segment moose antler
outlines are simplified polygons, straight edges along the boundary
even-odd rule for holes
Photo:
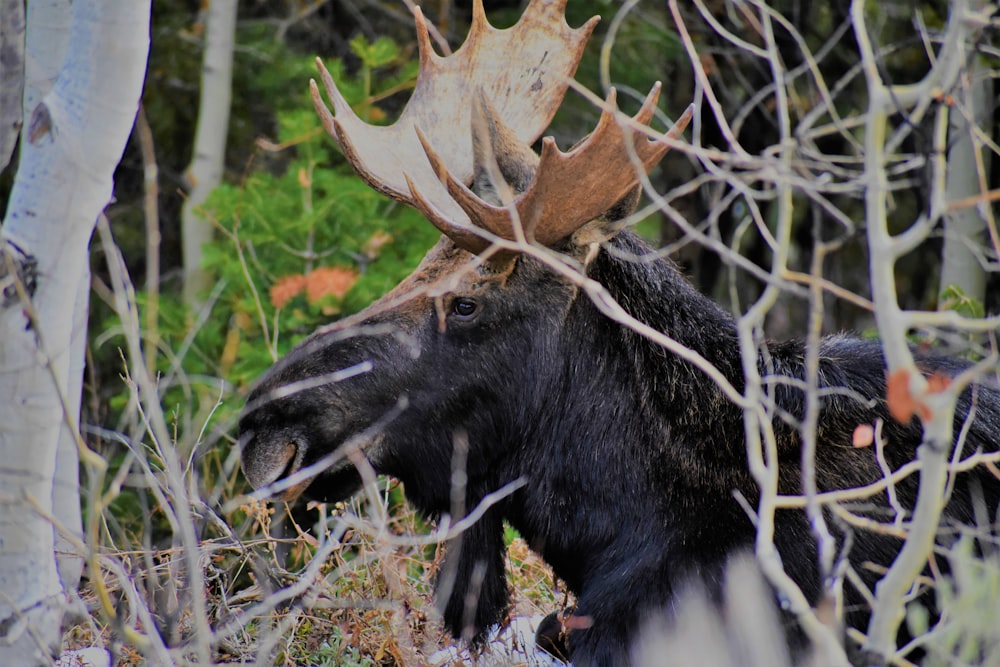
[[[690,122],[694,108],[691,104],[665,136],[650,140],[636,127],[646,127],[653,117],[661,86],[658,81],[647,96],[639,112],[630,120],[617,110],[615,89],[611,89],[596,129],[566,153],[559,150],[552,137],[545,138],[535,176],[529,187],[506,206],[499,207],[486,202],[453,175],[428,138],[417,128],[420,141],[438,177],[475,227],[502,239],[513,240],[517,238],[515,226],[520,225],[527,239],[548,247],[568,237],[584,225],[606,212],[637,186],[639,177],[636,166],[640,164],[647,174],[671,148],[669,141],[678,138]],[[490,245],[484,235],[470,234],[467,227],[457,226],[450,214],[436,209],[434,200],[423,197],[416,182],[409,182],[415,206],[432,222],[461,246],[477,254]]]
[[[440,230],[461,247],[478,254],[490,246],[489,236],[516,241],[519,230],[529,239],[550,247],[619,203],[639,182],[638,164],[647,172],[660,161],[691,119],[691,106],[665,136],[648,141],[644,131],[655,111],[660,86],[657,82],[633,120],[618,112],[615,91],[611,90],[595,131],[564,154],[550,137],[545,139],[534,179],[522,193],[500,208],[485,201],[468,188],[474,176],[473,124],[476,118],[529,146],[540,136],[559,107],[598,17],[575,30],[566,24],[564,12],[567,0],[532,0],[516,25],[503,31],[490,26],[480,0],[475,0],[471,30],[463,46],[451,56],[442,57],[433,52],[425,20],[419,8],[413,9],[418,38],[420,69],[415,89],[399,120],[391,126],[370,126],[354,114],[324,66],[318,61],[322,81],[335,110],[333,114],[324,104],[314,80],[311,84],[313,101],[327,131],[337,140],[351,165],[371,187],[418,209]]]
[[[440,57],[434,52],[420,7],[413,9],[418,39],[420,69],[414,93],[397,122],[390,126],[370,126],[355,115],[321,62],[317,61],[323,83],[333,106],[334,114],[324,104],[315,82],[311,82],[312,99],[325,128],[338,142],[349,162],[364,180],[375,189],[408,204],[416,205],[409,182],[447,219],[461,225],[468,218],[448,194],[425,157],[415,126],[438,150],[439,159],[451,174],[462,182],[470,182],[473,175],[473,154],[468,103],[481,90],[488,94],[504,123],[524,142],[531,144],[544,132],[560,104],[583,53],[583,49],[599,18],[595,17],[576,30],[565,22],[564,11],[567,0],[533,0],[516,25],[508,29],[497,29],[488,24],[481,0],[474,0],[472,25],[466,41],[452,56]]]

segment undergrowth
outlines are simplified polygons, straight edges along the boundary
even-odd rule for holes
[[[115,260],[118,249],[108,231],[101,236],[95,291],[103,325],[94,328],[89,348],[84,437],[100,461],[85,460],[82,473],[88,563],[78,622],[65,633],[65,647],[109,646],[118,664],[420,665],[453,641],[442,631],[432,597],[442,549],[433,539],[435,527],[412,512],[398,484],[387,480],[350,503],[291,508],[253,498],[239,472],[235,422],[251,383],[297,342],[323,323],[359,311],[409,273],[439,235],[420,215],[373,192],[343,162],[324,133],[303,88],[290,93],[273,82],[280,79],[304,80],[311,59],[284,57],[284,71],[253,78],[257,95],[280,99],[276,136],[259,143],[240,180],[218,188],[202,211],[217,229],[217,241],[206,248],[205,263],[215,282],[195,308],[170,295],[137,290]],[[932,628],[918,605],[909,606],[906,621],[928,651],[928,664],[999,664],[1000,565],[976,556],[976,540],[969,536],[941,557],[951,563],[951,574],[933,581],[945,619]],[[375,123],[389,120],[386,102],[412,88],[417,68],[411,53],[386,40],[351,42],[359,69],[351,76],[341,62],[326,63],[360,116]],[[544,564],[510,528],[506,536],[513,615],[526,616],[558,610],[572,602]],[[982,318],[985,308],[956,289],[941,298],[966,317]],[[642,21],[645,48],[661,49],[662,30]],[[705,646],[727,640],[710,632]],[[981,544],[991,549],[984,525]],[[678,657],[677,664],[701,664]]]
[[[427,536],[434,529],[407,505],[398,484],[387,482],[366,500],[294,509],[252,498],[239,472],[235,422],[249,386],[282,354],[324,322],[360,310],[411,272],[438,234],[418,213],[387,200],[362,183],[335,152],[304,95],[278,116],[279,135],[272,141],[259,141],[257,157],[240,184],[220,186],[202,210],[218,231],[216,242],[205,248],[205,265],[215,282],[195,309],[169,293],[137,291],[115,257],[120,253],[108,229],[101,236],[101,255],[108,259],[95,286],[105,321],[90,343],[87,441],[106,464],[83,467],[85,518],[92,557],[80,595],[88,613],[65,634],[65,648],[108,645],[118,665],[199,663],[207,656],[215,664],[302,665],[424,665],[440,647],[453,644],[440,627],[432,593],[442,548]],[[327,63],[360,116],[374,122],[386,119],[378,101],[413,84],[416,64],[388,40],[351,42],[362,68],[350,78],[339,61]],[[509,570],[515,614],[548,613],[561,601],[548,568],[510,531]],[[182,515],[193,516],[193,535],[184,535]],[[135,314],[159,313],[152,325]],[[155,394],[142,393],[146,384],[155,385]]]

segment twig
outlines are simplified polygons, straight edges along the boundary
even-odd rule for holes
[[[144,338],[147,373],[152,377],[156,377],[157,355],[160,340],[158,324],[159,314],[160,258],[160,228],[158,210],[158,171],[153,134],[146,115],[144,105],[140,104],[136,120],[135,131],[139,141],[144,169],[144,194],[143,205],[146,233],[146,310]]]

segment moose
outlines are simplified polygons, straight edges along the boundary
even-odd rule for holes
[[[620,114],[612,90],[595,130],[565,153],[546,137],[538,155],[532,148],[560,105],[597,19],[573,29],[564,20],[565,0],[532,0],[516,26],[493,29],[477,0],[470,34],[461,48],[447,58],[434,53],[420,9],[414,10],[421,68],[411,99],[394,126],[369,126],[354,114],[323,65],[318,63],[332,113],[312,82],[313,101],[326,128],[362,179],[379,191],[417,208],[443,235],[410,276],[364,311],[316,331],[271,368],[250,393],[238,427],[243,472],[253,487],[332,502],[348,499],[372,472],[400,479],[411,504],[433,518],[481,513],[448,547],[438,592],[444,622],[452,634],[478,640],[503,620],[508,607],[503,522],[509,522],[576,596],[575,618],[587,620],[568,633],[566,649],[576,666],[626,664],[644,621],[668,610],[688,581],[717,591],[730,557],[753,549],[756,527],[745,508],[760,497],[748,468],[743,409],[704,368],[707,363],[738,393],[746,386],[734,316],[694,289],[670,259],[660,256],[624,223],[636,206],[644,177],[676,143],[691,116],[690,108],[665,136],[650,130],[659,90],[656,85],[633,119]],[[822,408],[816,429],[815,475],[820,492],[864,486],[885,476],[872,451],[851,446],[856,426],[881,423],[886,463],[894,470],[913,460],[924,436],[921,422],[893,420],[886,403],[886,362],[878,342],[837,334],[820,342],[818,371]],[[781,495],[803,493],[801,426],[806,407],[804,342],[762,342],[757,366],[768,381]],[[895,535],[834,526],[837,538],[862,583],[845,584],[846,623],[863,630],[870,611],[860,587],[873,587],[902,544]],[[811,601],[823,591],[816,541],[804,510],[781,509],[772,536],[785,568]],[[984,383],[962,393],[954,430],[963,432],[960,455],[996,451],[1000,429],[1000,390]],[[951,528],[973,524],[977,502],[994,516],[1000,499],[1000,483],[981,466],[958,475],[942,522]],[[921,372],[952,377],[966,367],[955,359],[917,352]],[[899,504],[912,509],[919,482],[913,474],[895,485]],[[889,504],[877,495],[858,513],[884,519]],[[691,354],[669,350],[647,331],[660,332]],[[613,302],[633,326],[608,311]]]

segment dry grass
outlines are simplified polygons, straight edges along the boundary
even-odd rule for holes
[[[64,649],[101,645],[112,648],[118,666],[154,664],[168,655],[175,665],[194,661],[191,646],[207,634],[213,661],[218,664],[315,665],[426,665],[434,653],[455,643],[441,628],[433,601],[433,585],[444,547],[426,543],[430,527],[402,500],[394,483],[383,496],[386,522],[378,526],[362,503],[356,501],[334,508],[316,504],[293,514],[286,505],[247,501],[231,513],[232,526],[211,521],[197,547],[202,570],[203,590],[194,591],[185,572],[184,547],[148,548],[150,535],[136,535],[129,545],[118,539],[102,546],[100,579],[95,581],[91,570],[80,595],[92,615],[65,632]],[[520,538],[512,536],[507,563],[512,595],[512,616],[538,615],[554,610],[566,598],[548,567]],[[198,619],[190,602],[194,594],[206,601],[207,617]],[[111,599],[114,617],[103,613],[101,595]],[[161,637],[167,651],[154,651],[152,636]],[[143,621],[135,606],[142,605],[155,627]]]

